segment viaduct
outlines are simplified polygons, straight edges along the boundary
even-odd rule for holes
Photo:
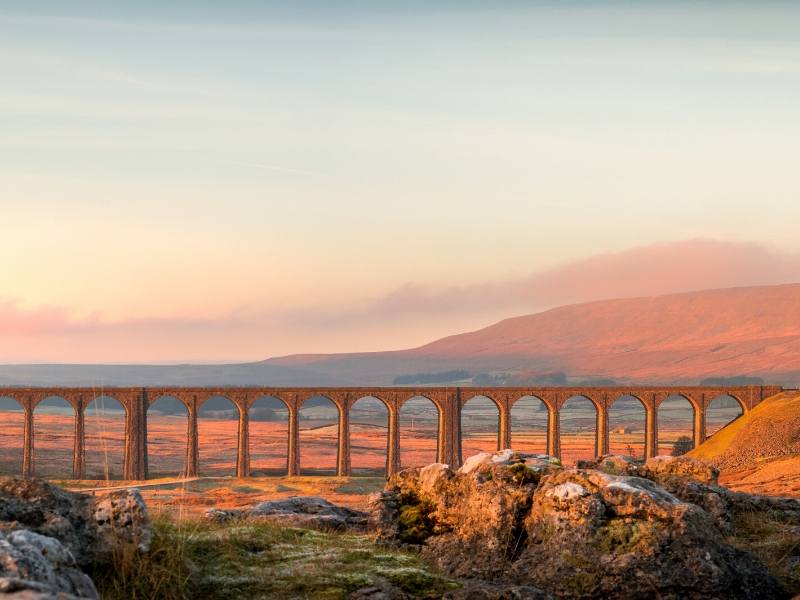
[[[432,401],[438,411],[437,461],[457,466],[461,463],[461,410],[470,399],[480,396],[488,398],[497,406],[499,416],[497,449],[511,447],[511,407],[522,397],[532,396],[542,400],[548,411],[547,454],[560,456],[560,409],[568,399],[578,396],[590,399],[596,410],[595,455],[607,454],[609,449],[609,411],[616,400],[625,396],[633,396],[641,402],[646,412],[645,457],[652,457],[658,454],[658,406],[670,396],[681,396],[688,400],[694,411],[693,437],[696,445],[706,440],[705,415],[711,402],[721,395],[729,395],[738,401],[745,414],[766,398],[782,391],[781,386],[695,387],[638,386],[634,387],[551,387],[537,388],[419,387],[283,388],[251,387],[127,387],[105,388],[101,392],[95,388],[19,388],[0,388],[0,396],[17,400],[24,412],[23,476],[34,476],[33,450],[34,446],[33,417],[36,406],[45,399],[55,397],[64,398],[75,410],[73,468],[73,478],[82,480],[85,470],[85,410],[97,397],[112,397],[125,409],[125,429],[124,480],[142,480],[148,478],[147,409],[162,397],[175,398],[185,405],[188,415],[186,476],[197,476],[199,463],[198,410],[211,397],[225,397],[236,406],[239,416],[236,476],[245,478],[250,474],[249,446],[249,408],[261,397],[272,397],[282,401],[288,409],[288,475],[300,474],[299,411],[304,402],[315,397],[327,397],[338,409],[338,440],[337,475],[350,475],[350,409],[361,398],[372,397],[381,401],[388,410],[387,477],[400,469],[400,438],[399,419],[401,406],[412,398],[423,397]]]

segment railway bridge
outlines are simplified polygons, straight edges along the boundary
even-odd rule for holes
[[[74,425],[73,478],[83,480],[85,472],[85,414],[87,406],[99,397],[110,397],[118,401],[125,411],[124,479],[129,480],[148,479],[147,409],[161,398],[168,397],[178,400],[186,407],[188,417],[185,476],[197,476],[199,459],[198,411],[210,398],[223,397],[233,403],[238,412],[236,476],[247,477],[250,473],[249,409],[259,398],[272,397],[283,403],[288,411],[288,475],[300,475],[300,432],[299,410],[311,398],[322,397],[329,399],[338,411],[337,475],[350,475],[350,412],[354,403],[365,397],[375,398],[384,404],[388,413],[386,464],[387,477],[400,469],[400,441],[399,418],[402,405],[413,398],[422,397],[432,401],[438,412],[437,461],[457,466],[462,462],[461,410],[468,401],[479,396],[490,399],[497,407],[499,417],[497,441],[497,449],[512,447],[511,430],[511,409],[518,400],[532,396],[542,401],[548,412],[547,453],[560,458],[561,440],[559,412],[566,401],[574,397],[584,397],[592,403],[596,411],[595,454],[599,456],[609,452],[609,412],[614,403],[622,397],[635,397],[643,405],[646,415],[645,440],[645,458],[658,454],[658,407],[667,398],[677,396],[685,398],[693,408],[693,436],[695,445],[706,440],[706,414],[711,401],[722,395],[730,396],[740,404],[743,413],[747,413],[766,398],[782,391],[781,386],[728,386],[706,387],[682,386],[637,386],[633,387],[348,387],[326,388],[294,387],[120,387],[98,389],[83,387],[0,387],[0,398],[11,398],[19,404],[24,414],[22,471],[24,476],[31,477],[35,474],[33,417],[36,406],[46,399],[55,397],[64,399],[75,410]]]

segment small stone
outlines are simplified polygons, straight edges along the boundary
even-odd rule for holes
[[[233,519],[253,519],[279,522],[287,525],[314,528],[323,530],[364,529],[367,523],[367,514],[350,508],[338,506],[320,497],[309,497],[293,496],[285,499],[261,502],[248,509],[236,510],[227,510],[212,508],[206,511],[205,518],[217,522],[223,522]]]

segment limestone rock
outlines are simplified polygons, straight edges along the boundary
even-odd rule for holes
[[[137,489],[130,489],[110,492],[98,496],[69,492],[43,481],[15,478],[0,478],[0,531],[24,529],[57,539],[68,549],[80,566],[107,564],[120,546],[134,544],[141,550],[148,549],[151,537],[151,527],[146,507]]]
[[[645,464],[643,471],[647,477],[658,481],[671,476],[693,479],[701,483],[717,485],[720,471],[714,467],[696,459],[686,456],[658,456],[648,460]]]
[[[463,474],[469,474],[478,469],[484,465],[491,464],[501,466],[508,466],[520,463],[525,463],[531,466],[535,463],[541,467],[548,465],[560,465],[560,461],[548,455],[519,452],[511,449],[507,449],[496,452],[482,452],[469,457],[465,460],[463,465],[458,469],[458,473]]]
[[[204,513],[207,519],[217,522],[223,522],[235,519],[256,519],[274,521],[293,526],[308,527],[326,530],[341,530],[351,528],[365,528],[367,521],[366,513],[345,507],[338,506],[320,497],[304,497],[294,496],[286,499],[262,502],[244,510],[229,510],[212,508]]]
[[[642,463],[630,456],[626,455],[612,455],[611,454],[601,456],[595,460],[589,461],[578,461],[577,468],[589,468],[599,470],[610,474],[619,475],[639,475],[641,472]]]
[[[97,590],[89,577],[80,570],[71,552],[56,539],[25,530],[15,530],[8,532],[0,532],[0,596],[7,598],[27,599],[68,598],[94,599],[98,598]]]
[[[510,579],[527,581],[560,595],[590,598],[779,598],[783,594],[780,586],[753,557],[725,544],[712,518],[698,506],[684,502],[649,480],[635,477],[610,475],[590,470],[568,470],[546,479],[535,493],[531,510],[525,521],[529,544],[510,568]],[[568,485],[582,489],[581,494],[560,492]]]
[[[470,458],[458,472],[440,467],[403,471],[392,478],[374,504],[372,519],[382,542],[398,544],[415,544],[447,574],[470,583],[480,582],[473,595],[452,597],[511,598],[543,598],[551,594],[556,597],[633,599],[640,598],[783,598],[786,593],[755,557],[727,545],[722,535],[724,521],[732,501],[721,489],[713,485],[713,471],[687,461],[665,461],[648,470],[625,458],[605,457],[596,468],[564,469],[547,458],[507,451]],[[646,474],[670,484],[668,490],[657,481],[617,472]],[[709,514],[717,502],[719,514]],[[700,500],[702,506],[686,499]]]

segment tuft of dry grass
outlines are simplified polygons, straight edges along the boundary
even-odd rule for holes
[[[775,577],[779,579],[790,593],[794,595],[800,594],[800,528],[796,523],[787,522],[785,516],[780,513],[758,512],[739,512],[735,517],[733,530],[727,541],[732,545],[756,556]]]
[[[163,514],[154,519],[154,536],[150,553],[143,554],[128,550],[118,554],[112,567],[91,573],[104,600],[183,600],[197,598],[212,600],[235,597],[252,598],[309,598],[332,599],[346,598],[351,591],[367,586],[392,586],[420,598],[436,598],[457,585],[440,574],[417,554],[378,547],[369,536],[344,533],[330,533],[284,526],[266,522],[244,522],[213,524],[198,520],[177,521]]]

